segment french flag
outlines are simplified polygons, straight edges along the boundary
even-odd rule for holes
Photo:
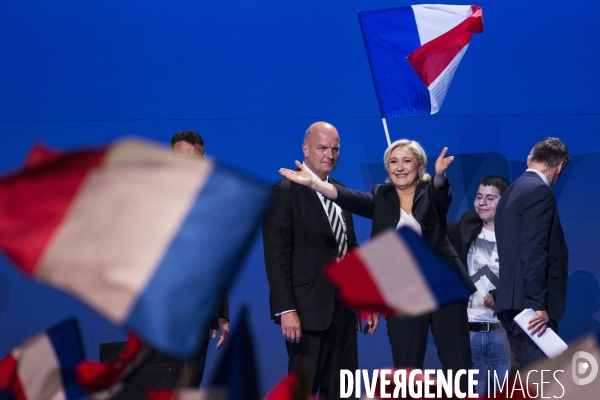
[[[32,154],[24,168],[0,180],[0,246],[15,265],[26,274],[72,294],[85,302],[116,325],[127,327],[155,348],[182,358],[189,358],[195,354],[203,331],[220,305],[222,294],[240,265],[241,260],[257,230],[262,214],[270,199],[268,186],[223,167],[209,159],[199,160],[182,158],[165,148],[137,140],[123,140],[105,148],[60,153],[37,149]]]
[[[130,334],[127,345],[116,361],[111,363],[102,363],[85,360],[80,332],[76,319],[70,318],[27,340],[0,361],[0,399],[31,400],[45,399],[62,400],[78,399],[83,400],[90,398],[97,400],[108,399],[122,389],[121,382],[146,359],[149,349],[137,338]]]
[[[428,115],[436,113],[441,107],[454,74],[468,47],[473,33],[483,32],[482,8],[471,5],[443,5],[431,4],[372,11],[359,12],[359,18],[382,117]]]
[[[144,344],[138,337],[130,333],[125,347],[119,355],[117,359],[111,362],[100,362],[85,360],[80,363],[76,368],[76,378],[79,384],[86,389],[87,393],[93,393],[95,400],[103,398],[110,398],[124,388],[124,384],[132,375],[146,360],[150,354],[151,349]]]
[[[53,400],[87,399],[88,395],[83,387],[76,380],[76,366],[85,359],[78,327],[76,319],[69,319],[31,338],[16,348],[0,362],[0,398],[23,400],[54,399]]]
[[[329,279],[338,286],[341,297],[349,307],[364,310],[375,311],[394,316],[416,316],[433,311],[444,305],[468,298],[473,293],[465,278],[429,247],[418,235],[408,228],[402,228],[398,231],[391,229],[383,232],[372,239],[369,243],[350,253],[341,261],[330,264],[325,271]]]

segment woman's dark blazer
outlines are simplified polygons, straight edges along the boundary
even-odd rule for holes
[[[450,184],[447,179],[445,185],[438,190],[433,186],[433,182],[420,182],[417,186],[413,202],[412,213],[421,227],[423,239],[459,273],[465,278],[474,293],[475,288],[470,281],[447,235],[446,228],[446,216],[452,200]],[[400,203],[398,194],[395,187],[391,184],[374,186],[371,193],[352,190],[339,185],[335,185],[339,196],[335,201],[341,207],[355,214],[372,220],[371,238],[389,228],[396,228],[400,217]]]

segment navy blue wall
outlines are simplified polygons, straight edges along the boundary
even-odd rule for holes
[[[201,133],[207,142],[207,152],[230,165],[236,166],[268,181],[276,181],[278,167],[291,166],[301,155],[302,134],[311,122],[327,120],[338,128],[343,146],[335,176],[351,187],[365,190],[381,180],[381,157],[386,145],[356,11],[408,5],[406,1],[376,0],[290,0],[114,1],[34,1],[0,2],[0,172],[19,166],[33,142],[40,141],[59,148],[103,144],[128,134],[166,143],[177,130],[194,129]],[[485,33],[474,36],[440,112],[434,116],[389,120],[392,140],[407,136],[420,141],[432,158],[446,145],[457,158],[449,174],[455,194],[449,220],[471,207],[477,180],[485,173],[496,172],[513,179],[520,174],[532,143],[546,136],[560,136],[569,146],[573,159],[555,190],[569,247],[572,276],[563,334],[568,340],[598,325],[600,258],[600,209],[596,205],[600,190],[595,180],[600,174],[600,102],[597,70],[600,63],[600,3],[596,0],[566,2],[551,0],[533,5],[520,1],[479,1],[484,11]],[[25,338],[72,314],[79,316],[89,357],[98,358],[98,342],[124,339],[124,333],[66,295],[26,280],[1,258],[0,267],[0,353],[5,353]],[[269,321],[268,292],[259,237],[230,293],[234,320],[241,303],[248,303],[258,349],[263,392],[285,374],[286,360],[280,329]],[[392,364],[384,328],[372,337],[360,338],[361,368],[374,368]],[[371,223],[358,218],[359,240],[367,240]],[[210,351],[208,377],[220,351]],[[436,366],[435,354],[428,352],[427,365]]]

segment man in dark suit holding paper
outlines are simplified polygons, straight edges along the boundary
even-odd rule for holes
[[[556,202],[552,189],[560,177],[570,158],[566,145],[556,138],[547,138],[536,143],[527,159],[528,169],[506,191],[498,204],[495,219],[495,226],[500,266],[500,278],[495,309],[507,332],[509,340],[520,369],[524,368],[543,358],[543,353],[533,342],[530,336],[543,334],[548,326],[556,332],[558,328],[557,321],[563,317],[565,307],[568,269],[568,252],[558,213]],[[525,309],[532,309],[536,313],[529,321],[527,328],[529,332],[524,332],[513,319]]]

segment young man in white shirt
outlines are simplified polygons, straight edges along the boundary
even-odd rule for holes
[[[511,366],[511,353],[506,333],[494,312],[495,294],[499,279],[499,262],[494,227],[496,208],[502,195],[509,185],[507,180],[498,176],[485,176],[480,180],[474,204],[476,212],[468,211],[462,215],[460,221],[448,223],[448,235],[477,290],[469,299],[468,311],[472,359],[472,369],[479,369],[477,393],[488,395],[488,370],[490,378],[490,383],[494,383],[494,372],[501,383]]]

